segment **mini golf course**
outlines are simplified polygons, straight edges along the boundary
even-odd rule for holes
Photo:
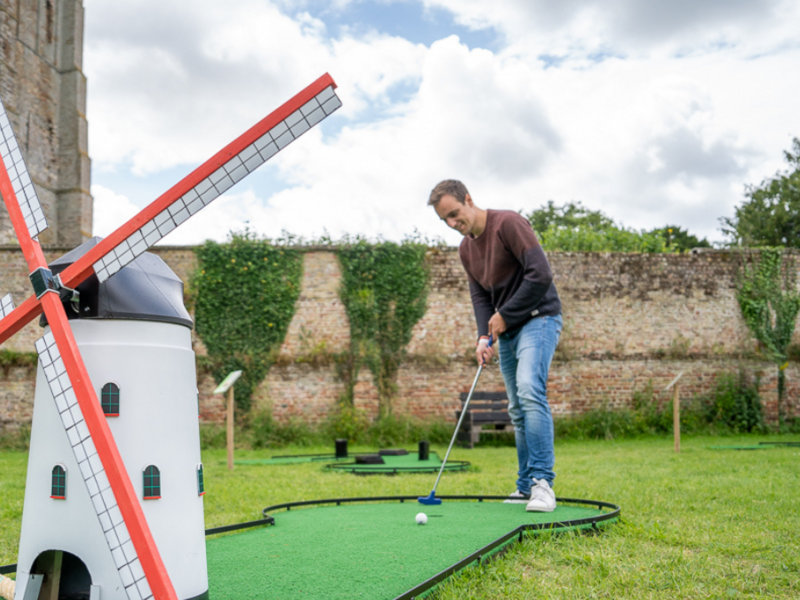
[[[249,529],[207,539],[210,596],[212,600],[327,598],[411,599],[421,597],[458,570],[480,562],[510,544],[542,530],[557,531],[579,528],[593,528],[616,521],[620,508],[610,503],[582,500],[560,499],[558,508],[553,513],[527,513],[524,504],[504,504],[501,497],[440,496],[445,501],[438,506],[423,506],[412,496],[403,497],[338,499],[291,503],[264,508],[265,521],[209,530],[210,534],[239,527]],[[425,525],[417,525],[414,517],[422,511],[429,517]]]
[[[435,505],[422,504],[415,495],[368,498],[346,498],[293,502],[264,508],[262,519],[205,530],[210,600],[368,598],[374,600],[410,600],[423,597],[443,581],[465,567],[478,564],[517,541],[546,530],[554,532],[597,527],[616,521],[621,509],[607,502],[559,498],[556,510],[550,513],[528,513],[525,504],[504,504],[505,496],[436,496],[442,503]],[[428,442],[422,440],[416,453],[403,449],[382,449],[372,453],[347,454],[347,440],[336,440],[336,453],[277,456],[268,459],[240,460],[236,464],[261,465],[288,465],[318,462],[326,469],[364,475],[439,472],[443,464],[437,453],[429,451]],[[443,470],[464,471],[471,465],[465,461],[448,461]],[[16,565],[0,566],[0,573],[14,573]],[[425,524],[415,522],[419,512],[426,514]]]
[[[420,460],[418,452],[410,452],[405,455],[389,455],[381,456],[382,462],[360,462],[359,459],[380,455],[352,455],[346,458],[338,458],[333,455],[317,455],[282,457],[272,457],[268,459],[248,459],[235,461],[235,465],[288,465],[300,463],[315,462],[324,463],[325,470],[339,471],[364,475],[372,475],[379,474],[392,475],[402,473],[435,473],[441,468],[442,462],[437,453],[431,453],[426,460]],[[449,460],[443,471],[450,472],[466,471],[470,466],[470,462]]]
[[[417,502],[416,496],[370,498],[348,498],[287,503],[264,508],[261,520],[208,529],[206,542],[210,600],[316,599],[365,598],[372,600],[411,600],[425,596],[454,573],[490,558],[511,544],[542,532],[562,532],[574,529],[598,528],[617,521],[620,507],[607,502],[559,498],[556,510],[550,513],[528,513],[524,504],[503,504],[504,496],[436,496],[444,501],[437,506],[425,506]],[[427,515],[427,524],[417,524],[414,517],[422,511]],[[0,566],[0,573],[9,574],[16,572],[16,565]]]
[[[338,447],[336,454],[316,454],[276,456],[266,459],[247,459],[234,461],[238,465],[261,465],[272,466],[314,462],[324,463],[324,469],[361,475],[393,475],[403,473],[438,473],[443,463],[436,452],[430,453],[426,442],[421,442],[419,451],[409,451],[402,449],[385,449],[367,453],[347,454],[346,445]],[[466,471],[470,466],[470,462],[449,460],[445,466],[443,471],[452,472]]]
[[[369,455],[365,457],[356,457],[356,460],[326,464],[325,469],[333,471],[339,471],[362,475],[376,475],[380,474],[391,475],[402,473],[429,473],[438,472],[442,466],[442,462],[437,453],[430,453],[425,459],[421,459],[417,452],[410,452],[403,455],[388,454],[384,455]],[[444,467],[444,471],[449,472],[466,471],[470,466],[470,462],[449,460]],[[376,459],[380,459],[380,462],[372,462]]]

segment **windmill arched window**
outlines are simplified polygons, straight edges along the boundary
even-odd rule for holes
[[[109,382],[102,387],[101,394],[101,406],[104,414],[108,417],[115,416],[119,416],[120,404],[120,392],[119,387],[117,384]]]
[[[157,499],[161,497],[161,485],[160,470],[154,465],[149,465],[144,469],[143,476],[143,499]]]
[[[56,499],[66,499],[66,471],[63,465],[60,464],[53,467],[51,475],[51,498]]]
[[[197,479],[198,495],[201,496],[205,494],[204,483],[204,479],[203,464],[199,463],[197,466]]]

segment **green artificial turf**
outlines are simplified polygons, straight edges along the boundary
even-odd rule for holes
[[[575,520],[599,515],[603,512],[593,507],[562,505],[552,513],[527,513],[524,504],[506,504],[496,501],[445,501],[441,505],[427,506],[414,502],[350,504],[309,507],[274,514],[276,525],[208,540],[207,547],[211,599],[218,600],[305,598],[347,598],[392,599],[432,577],[523,524]],[[428,515],[427,525],[417,525],[414,516],[421,512]]]

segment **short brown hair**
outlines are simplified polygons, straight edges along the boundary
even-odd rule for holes
[[[451,179],[442,181],[435,186],[430,195],[428,205],[432,206],[436,206],[444,195],[451,195],[458,201],[463,204],[466,202],[466,197],[469,193],[465,185],[460,181]]]

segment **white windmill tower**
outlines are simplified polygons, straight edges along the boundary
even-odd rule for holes
[[[77,302],[66,307],[67,316],[106,418],[120,452],[167,570],[179,598],[207,598],[208,586],[205,549],[203,503],[203,472],[200,454],[195,359],[191,341],[192,320],[183,304],[183,283],[158,256],[146,252],[102,284],[92,275],[79,285]],[[47,383],[47,367],[39,365],[18,562],[29,566],[28,572],[51,575],[43,583],[47,597],[85,597],[93,588],[103,591],[102,597],[125,597],[124,581],[119,578],[112,554],[95,552],[107,543],[102,527],[87,527],[87,517],[92,515],[92,499],[80,481],[81,467],[74,456],[54,399]],[[101,241],[95,237],[49,265],[57,275]],[[53,581],[58,579],[58,595],[51,592]]]
[[[89,598],[106,600],[187,599],[207,597],[199,474],[199,445],[196,431],[196,395],[190,411],[187,390],[195,390],[194,360],[184,319],[179,309],[171,322],[159,311],[143,310],[141,301],[123,291],[123,297],[135,305],[126,318],[118,312],[99,319],[68,319],[64,304],[83,310],[92,303],[88,295],[82,301],[75,288],[90,277],[111,294],[116,286],[107,286],[107,280],[129,265],[126,273],[136,273],[149,258],[144,251],[340,106],[332,79],[327,73],[236,139],[109,236],[64,258],[63,271],[53,274],[35,237],[48,226],[4,110],[0,103],[0,190],[29,268],[35,295],[15,309],[9,295],[0,300],[0,345],[43,311],[48,324],[44,337],[35,342],[40,361],[17,576],[16,600],[36,600],[42,579],[34,570],[50,559],[61,561],[61,580]],[[174,450],[161,429],[152,437],[153,417],[145,403],[124,400],[153,392],[147,373],[136,373],[140,369],[159,368],[140,354],[161,353],[175,368],[172,380],[187,380],[176,384],[164,374],[154,377],[176,396],[158,407],[157,417],[174,410],[165,421],[169,423],[195,418],[178,444],[177,457],[163,458]],[[113,424],[102,405],[113,407],[119,400],[119,416]],[[155,453],[141,445],[157,445]],[[46,382],[49,394],[38,392]],[[165,472],[154,461],[164,461]],[[168,489],[173,498],[164,503]]]

